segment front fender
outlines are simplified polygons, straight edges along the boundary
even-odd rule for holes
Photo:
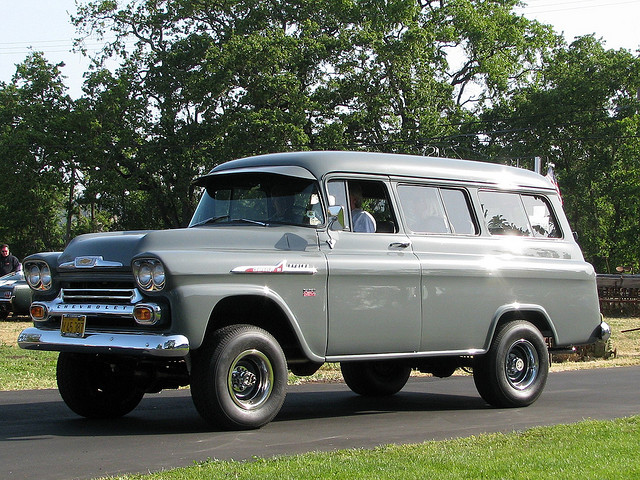
[[[283,313],[295,335],[301,350],[310,361],[320,362],[324,361],[322,345],[311,345],[308,341],[295,314],[281,296],[269,287],[251,284],[235,284],[218,284],[210,285],[206,284],[185,286],[174,289],[171,293],[172,312],[181,312],[173,315],[173,330],[188,337],[191,349],[197,349],[202,345],[209,323],[212,314],[219,302],[230,297],[247,296],[264,297],[275,303]]]

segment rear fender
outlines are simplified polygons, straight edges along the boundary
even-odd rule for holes
[[[541,333],[545,337],[551,338],[554,343],[557,341],[558,337],[556,329],[550,317],[545,309],[541,305],[513,303],[501,306],[496,312],[493,318],[485,341],[484,350],[487,352],[495,335],[500,326],[507,322],[515,320],[524,320],[533,324]]]

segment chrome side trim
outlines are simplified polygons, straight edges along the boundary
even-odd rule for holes
[[[179,335],[120,333],[97,333],[87,332],[83,338],[67,337],[62,336],[59,330],[47,330],[31,327],[22,331],[18,338],[18,344],[23,349],[68,352],[114,354],[159,357],[185,357],[189,351],[189,341],[185,336]]]
[[[336,355],[324,357],[326,362],[359,361],[388,360],[396,360],[433,357],[454,356],[473,356],[485,354],[488,350],[480,349],[470,349],[468,350],[456,350],[412,352],[396,353],[369,354]]]
[[[312,275],[317,273],[317,269],[311,265],[307,264],[290,264],[284,259],[276,265],[243,265],[235,267],[229,272],[239,274],[304,274]]]

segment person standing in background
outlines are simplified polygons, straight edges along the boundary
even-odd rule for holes
[[[0,276],[2,276],[21,270],[21,265],[19,261],[15,256],[11,255],[9,251],[9,247],[7,244],[3,244],[0,248]]]

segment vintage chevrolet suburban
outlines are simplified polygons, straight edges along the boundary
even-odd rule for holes
[[[545,386],[549,365],[549,349],[564,349],[609,337],[610,330],[600,317],[594,269],[585,262],[565,216],[558,193],[547,179],[533,172],[492,164],[450,159],[354,152],[308,152],[264,155],[221,164],[194,182],[205,191],[188,228],[163,231],[135,231],[82,235],[71,242],[63,252],[34,254],[23,262],[34,297],[30,312],[35,325],[21,332],[18,342],[22,348],[60,351],[56,375],[61,396],[74,413],[88,417],[117,417],[134,409],[145,393],[189,385],[196,409],[210,424],[230,429],[258,428],[275,418],[286,396],[288,368],[298,375],[311,375],[325,362],[339,362],[345,382],[356,394],[372,396],[392,395],[403,388],[413,368],[444,378],[460,367],[472,368],[477,391],[489,404],[501,407],[527,406],[537,399]]]

